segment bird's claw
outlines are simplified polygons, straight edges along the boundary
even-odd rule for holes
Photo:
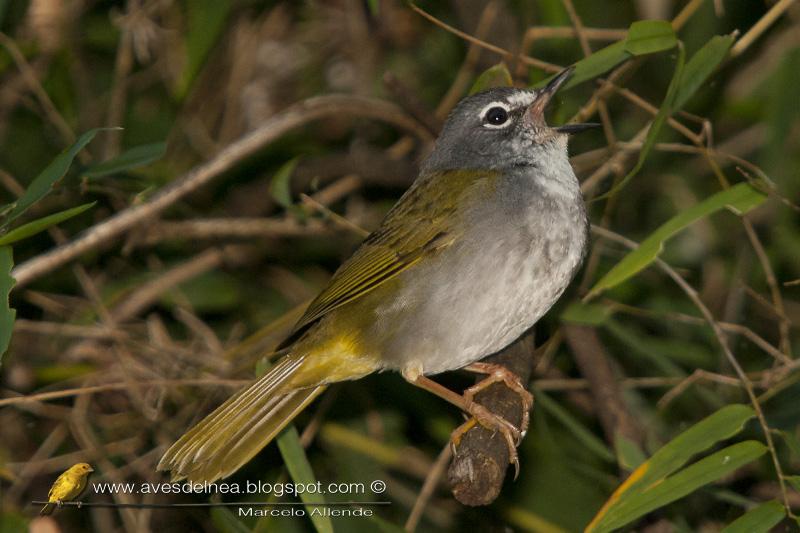
[[[519,463],[517,451],[517,447],[521,440],[522,434],[515,426],[502,417],[490,411],[486,407],[467,398],[465,407],[467,412],[472,417],[454,431],[451,436],[451,442],[455,451],[461,440],[466,433],[478,424],[491,431],[495,434],[499,432],[503,437],[507,444],[509,456],[509,462],[515,466],[515,480],[519,473]]]
[[[522,419],[518,430],[522,438],[526,434],[530,420],[530,410],[532,409],[534,401],[533,396],[525,387],[517,375],[504,366],[498,364],[478,362],[473,363],[466,367],[467,370],[478,373],[486,374],[486,378],[475,384],[464,391],[464,396],[467,401],[472,401],[475,395],[484,390],[493,384],[502,382],[508,388],[514,392],[519,396],[522,403]]]
[[[533,405],[533,397],[523,385],[519,377],[504,366],[490,363],[474,363],[465,368],[471,371],[486,374],[487,377],[464,391],[465,410],[471,417],[468,421],[461,425],[452,433],[451,440],[454,450],[459,444],[464,435],[477,424],[479,424],[495,433],[500,432],[506,441],[509,455],[509,463],[514,465],[515,471],[515,481],[519,474],[520,466],[517,449],[527,431],[530,419],[529,412]],[[476,395],[495,383],[504,383],[506,387],[518,394],[522,403],[522,413],[521,422],[518,428],[504,418],[490,411],[482,405],[474,401]]]

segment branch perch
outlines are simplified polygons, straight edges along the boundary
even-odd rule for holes
[[[500,493],[509,465],[508,447],[502,435],[493,432],[481,426],[477,425],[464,434],[456,450],[448,472],[448,478],[454,497],[463,504],[473,506],[487,505],[494,501]],[[523,406],[518,394],[501,383],[496,383],[476,395],[475,400],[517,427],[521,424],[523,416]],[[484,360],[504,366],[518,376],[523,384],[528,383],[532,371],[534,350],[533,335],[526,335],[503,351]]]

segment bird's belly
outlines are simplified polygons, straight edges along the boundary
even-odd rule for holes
[[[434,374],[463,367],[498,351],[511,343],[547,312],[564,291],[581,259],[585,235],[581,227],[556,235],[534,237],[527,231],[503,235],[499,240],[478,237],[447,250],[438,261],[434,261],[415,272],[413,282],[405,285],[398,299],[379,310],[384,324],[392,324],[392,335],[387,338],[383,357],[387,367],[401,369],[410,365],[418,367],[426,374]]]

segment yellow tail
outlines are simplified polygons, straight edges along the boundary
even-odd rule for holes
[[[51,515],[56,505],[52,503],[48,503],[41,509],[40,514],[42,516]]]
[[[186,433],[170,447],[158,464],[158,470],[171,470],[173,481],[187,479],[192,482],[210,482],[229,476],[252,458],[264,447],[316,397],[325,389],[325,385],[294,390],[283,387],[302,365],[303,359],[289,356],[283,359],[256,382],[238,392]]]

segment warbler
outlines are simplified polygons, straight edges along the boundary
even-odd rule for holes
[[[173,479],[207,483],[229,475],[246,463],[332,382],[357,379],[377,371],[396,370],[407,380],[455,404],[486,427],[501,432],[508,442],[512,462],[516,462],[516,447],[528,421],[517,428],[471,399],[477,391],[500,380],[519,393],[527,413],[533,399],[516,376],[500,366],[477,362],[511,344],[547,312],[565,290],[583,260],[588,244],[588,222],[579,184],[568,160],[567,136],[597,124],[572,124],[550,128],[543,117],[547,104],[573,71],[570,67],[558,74],[542,89],[495,88],[464,98],[451,112],[429,157],[421,164],[419,176],[375,230],[333,276],[328,286],[313,300],[281,348],[283,356],[265,375],[230,398],[168,448],[157,469],[172,471]],[[461,368],[489,375],[484,381],[460,395],[426,377]]]
[[[89,475],[95,470],[87,463],[77,463],[62,473],[54,482],[48,494],[48,503],[40,510],[40,515],[47,515],[51,514],[56,506],[60,506],[62,502],[72,500],[78,497],[84,490],[87,484]]]

